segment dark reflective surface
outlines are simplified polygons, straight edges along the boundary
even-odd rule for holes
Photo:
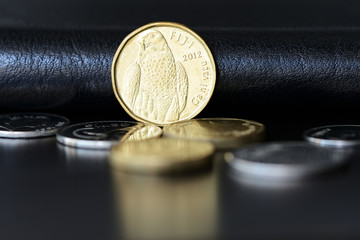
[[[344,239],[360,237],[360,194],[359,190],[360,174],[359,152],[353,154],[352,160],[347,166],[322,176],[302,182],[276,182],[257,180],[231,175],[219,153],[212,168],[198,174],[173,178],[156,177],[127,174],[109,169],[106,151],[80,150],[56,144],[55,138],[42,138],[26,140],[0,139],[0,239],[158,239],[267,239],[271,238],[296,239]],[[268,119],[264,122],[269,130],[267,140],[301,140],[303,131],[316,122],[312,119],[299,120],[293,119]]]
[[[246,179],[241,180],[230,178],[226,173],[221,176],[219,182],[222,187],[219,192],[220,200],[220,223],[221,235],[226,239],[238,238],[255,239],[303,239],[355,239],[359,238],[360,209],[357,203],[360,199],[357,189],[359,178],[355,172],[360,172],[359,163],[355,160],[348,168],[337,170],[339,172],[301,183],[290,182],[286,183],[262,182]]]
[[[95,160],[87,157],[79,157],[67,156],[57,147],[56,140],[52,138],[47,138],[26,140],[0,139],[0,210],[1,214],[0,223],[0,239],[111,239],[115,239],[113,195],[110,178],[107,169],[103,167],[106,162],[93,164]]]

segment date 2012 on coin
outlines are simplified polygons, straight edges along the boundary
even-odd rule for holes
[[[142,122],[164,125],[193,118],[206,106],[212,95],[215,86],[216,76],[216,69],[212,54],[206,44],[195,32],[180,24],[165,22],[159,22],[146,25],[134,31],[123,40],[114,57],[112,68],[112,76],[113,88],[116,96],[123,108],[135,119]]]

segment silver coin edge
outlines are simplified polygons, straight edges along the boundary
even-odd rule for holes
[[[20,138],[18,139],[24,138],[22,139],[29,138],[38,138],[42,137],[53,136],[57,134],[60,130],[69,125],[70,121],[68,118],[60,115],[48,113],[33,112],[25,113],[27,112],[23,113],[18,113],[0,114],[0,119],[2,116],[17,115],[25,115],[25,114],[50,116],[61,119],[65,122],[64,126],[58,127],[50,130],[32,131],[8,131],[0,130],[0,138],[6,138],[13,139]]]
[[[306,130],[303,134],[303,138],[310,143],[318,146],[329,147],[341,148],[344,147],[350,147],[359,146],[360,144],[360,140],[344,140],[328,139],[318,138],[310,136],[309,132],[317,131],[321,129],[335,127],[359,127],[360,129],[360,125],[350,124],[342,124],[340,125],[329,125],[317,127]]]
[[[121,122],[141,124],[144,126],[148,125],[156,127],[160,129],[161,133],[160,135],[162,134],[162,130],[158,126],[150,124],[145,124],[140,122],[132,121],[110,120],[106,121],[97,121],[87,122],[69,125],[60,130],[56,135],[56,138],[58,142],[64,145],[77,148],[90,149],[111,149],[111,147],[119,142],[120,141],[100,140],[90,140],[74,138],[74,137],[64,134],[65,132],[73,127],[79,126],[87,124],[104,123],[108,123],[112,122],[117,123]]]
[[[320,168],[318,164],[316,167],[309,165],[289,165],[283,164],[265,163],[267,164],[256,162],[248,161],[248,160],[236,157],[233,153],[242,149],[232,151],[233,159],[231,160],[226,160],[227,164],[231,169],[242,173],[260,177],[281,178],[291,178],[295,179],[304,177],[318,173],[325,172],[340,166],[348,162],[348,159],[344,157],[343,161],[336,162],[332,162],[332,164],[323,164]],[[288,142],[274,142],[255,144],[243,148],[249,148],[260,147],[264,145],[279,144],[299,144],[299,143],[311,146],[317,148],[322,148],[317,146],[306,142],[294,141],[290,141]]]

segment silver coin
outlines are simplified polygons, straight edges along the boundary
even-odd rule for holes
[[[52,114],[42,113],[13,113],[9,114],[4,114],[0,115],[0,138],[32,138],[50,136],[54,135],[62,128],[69,124],[69,120],[64,117]]]
[[[89,122],[71,125],[59,131],[56,137],[59,143],[73,147],[79,148],[96,149],[109,149],[120,141],[131,141],[140,140],[158,137],[162,136],[162,130],[157,126],[128,121],[99,121],[95,122]]]
[[[333,169],[340,166],[348,161],[351,153],[350,150],[326,148],[317,147],[306,142],[274,142],[254,145],[240,149],[231,153],[226,153],[225,158],[226,161],[231,168],[245,174],[262,177],[299,178]]]
[[[304,138],[311,143],[323,146],[334,147],[343,147],[360,146],[360,125],[330,125],[328,126],[324,126],[311,129],[304,132]]]

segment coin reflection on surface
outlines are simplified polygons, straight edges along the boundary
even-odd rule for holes
[[[99,150],[87,149],[75,148],[63,145],[58,143],[57,147],[60,152],[65,155],[67,170],[71,172],[94,171],[102,171],[107,168],[107,159],[109,154],[109,150]]]
[[[39,145],[39,144],[43,145],[48,143],[52,144],[51,143],[55,142],[55,139],[53,138],[38,138],[20,139],[0,138],[0,149],[9,150],[7,151],[14,150],[20,150],[17,148],[24,147],[30,147],[34,145]]]
[[[272,178],[257,176],[246,174],[240,174],[237,172],[231,169],[227,168],[226,171],[227,176],[235,183],[245,187],[257,189],[272,190],[281,190],[294,189],[299,188],[305,185],[307,183],[304,181],[289,181],[289,179]]]
[[[148,176],[125,173],[117,171],[112,172],[117,218],[119,233],[121,239],[185,239],[214,239],[217,234],[218,216],[217,207],[218,203],[217,186],[216,182],[217,178],[217,167],[211,171],[189,177],[168,178],[153,176]]]
[[[145,140],[147,139],[160,137],[162,135],[162,131],[161,128],[151,125],[145,125],[141,124],[141,127],[137,128],[135,128],[131,131],[130,131],[120,140],[121,142],[134,141],[138,141]]]
[[[126,171],[154,174],[158,174],[181,173],[203,168],[209,166],[211,163],[211,157],[214,152],[214,148],[213,144],[205,142],[174,139],[161,139],[152,139],[141,141],[129,141],[118,144],[112,148],[110,156],[110,163],[114,168]]]
[[[248,144],[263,141],[265,134],[265,128],[263,124],[256,122],[247,120],[226,118],[204,118],[202,119],[194,119],[176,123],[165,126],[163,130],[165,137],[172,137],[176,138],[209,141],[215,144],[216,148],[220,150],[233,149]]]
[[[162,135],[162,131],[159,127],[136,122],[122,121],[98,121],[96,122],[89,122],[71,125],[61,130],[56,137],[58,142],[65,145],[78,148],[91,149],[109,149],[120,141],[124,142],[129,141],[137,141],[152,138],[157,138]]]
[[[56,142],[55,138],[51,137],[47,137],[45,138],[21,139],[0,138],[0,171],[5,170],[9,168],[20,170],[25,170],[29,167],[36,162],[42,161],[49,157],[49,152],[56,146]],[[41,157],[33,158],[34,155],[40,156]]]

